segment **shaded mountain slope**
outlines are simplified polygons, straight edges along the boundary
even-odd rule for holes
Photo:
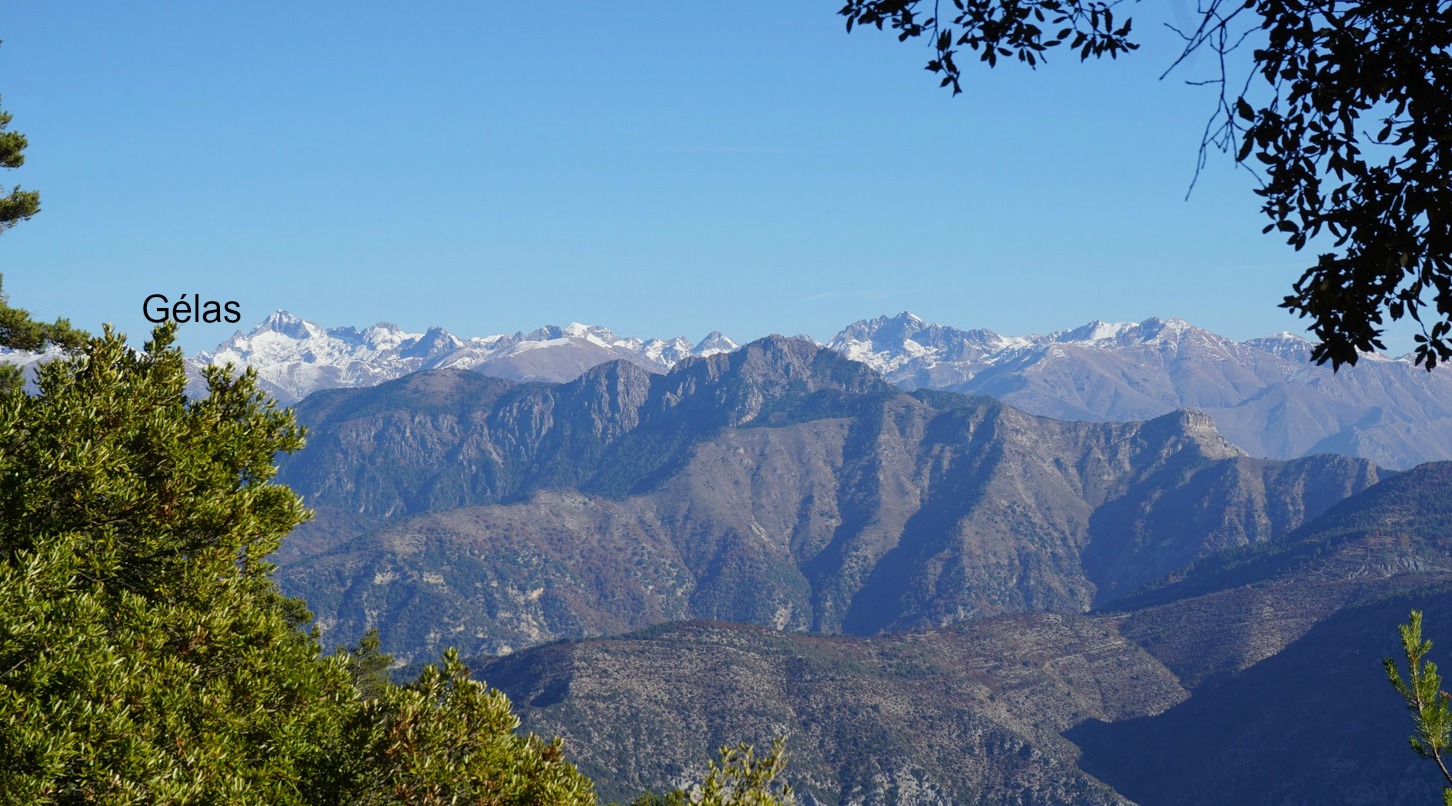
[[[1404,703],[1386,682],[1380,658],[1400,655],[1395,626],[1406,621],[1409,609],[1422,608],[1429,612],[1424,628],[1440,649],[1452,642],[1452,583],[1445,580],[1435,589],[1401,593],[1331,614],[1274,655],[1240,673],[1215,676],[1196,689],[1192,698],[1160,714],[1109,724],[1095,719],[1066,734],[1085,750],[1080,767],[1113,785],[1120,793],[1143,804],[1281,803],[1286,804],[1423,804],[1436,802],[1443,782],[1434,765],[1416,756],[1406,744],[1413,727]]]
[[[1452,462],[1429,463],[1397,475],[1328,507],[1322,515],[1283,539],[1220,553],[1189,566],[1174,579],[1121,599],[1115,607],[1142,609],[1151,605],[1251,585],[1270,585],[1289,579],[1301,584],[1313,576],[1319,579],[1375,578],[1405,575],[1452,573],[1452,564],[1446,561],[1452,553]]]
[[[1395,629],[1413,608],[1427,611],[1426,635],[1445,648],[1452,635],[1452,463],[1434,463],[1399,474],[1330,508],[1324,515],[1280,540],[1226,552],[1193,565],[1181,580],[1125,599],[1122,632],[1165,663],[1194,694],[1186,701],[1160,714],[1113,724],[1087,723],[1068,734],[1086,750],[1084,767],[1141,802],[1420,803],[1435,800],[1439,782],[1434,769],[1406,749],[1410,720],[1401,701],[1386,683],[1379,659],[1400,654]]]

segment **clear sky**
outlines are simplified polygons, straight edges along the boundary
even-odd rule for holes
[[[0,237],[0,271],[13,304],[92,328],[111,320],[135,338],[146,331],[141,302],[151,293],[239,302],[244,330],[280,307],[328,326],[389,321],[414,330],[438,324],[467,337],[577,321],[608,326],[623,335],[699,338],[716,328],[741,341],[776,332],[827,338],[853,320],[909,310],[931,321],[1016,335],[1064,329],[1089,321],[1175,316],[1238,339],[1303,327],[1276,305],[1312,258],[1265,234],[1252,176],[1215,154],[1191,198],[1184,200],[1213,91],[1184,86],[1197,68],[1158,80],[1175,55],[1174,37],[1140,19],[1147,46],[1127,59],[1085,64],[1064,52],[1043,68],[967,69],[964,95],[954,98],[923,70],[927,49],[872,30],[846,34],[834,0],[736,0],[515,3],[435,2],[5,2],[0,21],[0,97],[31,142],[28,163],[0,180],[42,191],[43,214]],[[210,348],[240,326],[194,324],[181,329],[188,352]],[[1138,14],[1187,12],[1188,0],[1131,5]]]

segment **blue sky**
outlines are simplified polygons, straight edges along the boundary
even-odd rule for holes
[[[0,179],[42,191],[44,213],[0,237],[0,270],[13,303],[90,328],[110,320],[135,337],[145,333],[141,302],[150,293],[239,301],[244,329],[280,307],[329,326],[390,321],[415,330],[438,324],[467,336],[579,321],[607,326],[624,335],[699,337],[716,328],[741,341],[774,332],[828,337],[853,320],[907,309],[931,321],[1025,335],[1088,322],[1177,316],[1237,339],[1303,327],[1276,305],[1312,255],[1293,252],[1263,227],[1252,176],[1213,156],[1193,195],[1185,200],[1211,92],[1183,85],[1197,70],[1157,79],[1175,55],[1173,38],[1142,18],[1146,47],[1126,60],[1083,65],[1066,52],[1035,72],[1017,65],[968,70],[964,94],[955,99],[922,69],[927,50],[872,30],[846,34],[833,2],[450,3],[446,2],[50,3],[8,0],[0,29],[0,97],[31,142],[27,166]],[[210,348],[238,327],[186,325],[181,338],[188,351]],[[1135,5],[1141,16],[1189,3]]]

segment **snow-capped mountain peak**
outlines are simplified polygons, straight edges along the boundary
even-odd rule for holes
[[[1310,341],[1286,331],[1268,336],[1252,339],[1242,343],[1246,346],[1284,358],[1300,362],[1309,362],[1314,346]]]
[[[307,327],[308,323],[300,318],[285,310],[279,309],[268,315],[260,324],[246,335],[251,336],[257,336],[264,332],[273,332],[294,338],[306,338],[309,334]]]
[[[1053,340],[1060,343],[1085,343],[1094,344],[1114,341],[1127,332],[1142,327],[1134,323],[1122,322],[1109,323],[1098,320],[1094,320],[1077,328],[1054,335]]]
[[[691,353],[702,357],[725,352],[731,352],[739,348],[738,344],[724,335],[719,331],[712,331],[691,349]]]
[[[416,342],[421,339],[423,334],[407,333],[392,323],[381,322],[365,329],[362,334],[363,343],[371,349],[379,351],[395,349],[406,342]]]
[[[917,377],[907,385],[929,386],[966,380],[987,364],[987,357],[1005,349],[1023,346],[988,330],[966,331],[951,327],[928,323],[910,312],[903,312],[895,316],[860,321],[849,325],[828,343],[829,348],[869,365],[891,378],[905,371]],[[946,376],[941,368],[951,365]]]
[[[189,360],[198,378],[201,365],[228,363],[256,368],[266,390],[283,402],[293,402],[318,389],[372,385],[423,369],[440,368],[469,369],[518,380],[564,381],[572,379],[591,366],[611,360],[625,360],[660,373],[687,357],[736,349],[735,343],[716,332],[694,348],[685,338],[663,339],[621,338],[607,328],[575,322],[562,326],[546,326],[533,331],[463,339],[438,326],[421,333],[410,332],[393,323],[381,322],[360,330],[353,327],[326,328],[280,309],[247,332],[239,331],[212,351]]]

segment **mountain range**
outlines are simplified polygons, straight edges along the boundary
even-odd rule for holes
[[[1407,750],[1408,715],[1380,669],[1410,608],[1426,610],[1429,636],[1452,633],[1452,462],[1421,462],[1445,451],[1444,375],[1375,355],[1338,374],[1307,364],[1305,343],[1289,335],[1236,343],[1175,320],[1091,326],[1022,339],[927,324],[908,314],[852,324],[828,344],[773,336],[738,347],[717,333],[701,342],[625,339],[582,325],[467,341],[437,329],[414,335],[391,326],[326,330],[282,313],[191,362],[194,370],[216,361],[249,362],[308,427],[308,447],[280,461],[280,475],[316,513],[275,555],[282,589],[306,598],[326,641],[340,644],[376,627],[387,650],[414,665],[453,645],[474,656],[475,674],[509,694],[527,729],[565,737],[567,752],[614,798],[700,779],[702,763],[719,744],[789,735],[791,781],[808,804],[1415,803],[1436,799],[1436,769]]]
[[[1183,407],[1207,413],[1227,439],[1253,456],[1286,459],[1326,452],[1367,458],[1386,468],[1404,469],[1426,461],[1452,459],[1452,374],[1419,369],[1408,359],[1371,354],[1338,372],[1309,363],[1311,343],[1288,333],[1238,342],[1174,319],[1126,323],[1095,322],[1047,335],[1017,337],[931,324],[907,313],[849,324],[825,346],[873,368],[904,389],[926,388],[991,396],[1033,414],[1068,420],[1127,421],[1149,419]],[[623,338],[602,327],[574,324],[515,334],[463,339],[439,328],[411,334],[385,322],[360,330],[351,327],[327,329],[279,310],[246,334],[240,333],[189,361],[196,379],[203,365],[228,362],[256,367],[265,389],[287,404],[321,389],[369,386],[423,369],[456,368],[512,380],[566,382],[600,363],[623,359],[651,372],[665,372],[681,360],[732,351],[739,345],[716,331],[700,340]]]
[[[772,337],[654,374],[623,359],[595,367],[569,383],[517,382],[459,370],[429,370],[367,388],[318,391],[296,406],[311,441],[280,473],[317,512],[277,559],[283,589],[306,597],[328,639],[341,642],[377,627],[388,650],[416,663],[453,644],[474,655],[478,676],[509,694],[528,729],[565,737],[567,751],[615,798],[699,778],[701,762],[721,743],[791,737],[790,778],[805,803],[1419,803],[1436,796],[1435,770],[1405,748],[1406,714],[1379,667],[1410,607],[1427,609],[1429,634],[1452,635],[1452,463],[1428,463],[1401,474],[1334,453],[1284,460],[1254,459],[1221,436],[1208,416],[1182,410],[1138,423],[1063,421],[1029,414],[991,398],[925,389],[906,391],[866,366],[808,341]]]
[[[194,356],[189,362],[195,380],[202,366],[228,363],[256,368],[264,389],[284,403],[293,403],[320,389],[365,387],[421,370],[447,368],[473,370],[490,376],[525,381],[570,381],[589,368],[612,360],[625,360],[652,371],[663,372],[686,357],[733,351],[739,346],[716,331],[694,344],[683,338],[665,339],[620,338],[606,328],[577,324],[544,327],[531,332],[463,339],[439,327],[420,333],[409,333],[390,323],[379,323],[361,330],[353,327],[326,328],[279,310],[247,333],[238,332],[211,351]]]
[[[1382,471],[1367,461],[1323,454],[1287,462],[1251,458],[1222,438],[1205,416],[1183,411],[1138,423],[1067,422],[1029,415],[992,399],[923,390],[905,393],[862,364],[803,340],[768,337],[733,352],[683,361],[666,374],[652,374],[625,360],[602,365],[565,384],[521,384],[453,369],[422,372],[375,387],[315,393],[296,407],[311,435],[308,450],[282,463],[281,479],[303,495],[318,517],[296,533],[280,570],[284,586],[310,601],[324,628],[352,635],[377,625],[390,650],[406,656],[453,643],[475,653],[497,654],[544,641],[618,633],[668,620],[704,618],[823,633],[877,634],[1023,611],[1084,612],[1219,550],[1273,539],[1379,479]]]
[[[1175,319],[1125,323],[1096,322],[1046,335],[1014,337],[935,324],[906,313],[852,323],[825,344],[828,348],[866,364],[903,389],[933,389],[991,396],[1029,413],[1061,419],[1122,422],[1149,419],[1180,408],[1206,412],[1227,439],[1254,457],[1285,459],[1330,452],[1370,459],[1385,468],[1405,469],[1427,461],[1452,460],[1452,377],[1446,370],[1427,372],[1406,359],[1367,353],[1357,365],[1337,372],[1309,363],[1310,342],[1288,333],[1237,342]],[[283,403],[293,403],[320,389],[367,387],[425,369],[465,369],[509,380],[565,382],[600,364],[621,359],[661,374],[685,359],[732,351],[739,345],[716,331],[694,343],[686,339],[620,337],[603,327],[579,324],[465,339],[436,327],[417,334],[384,322],[365,328],[327,328],[280,310],[257,325],[188,360],[193,393],[203,392],[202,367],[229,363],[256,368],[262,387]],[[36,356],[0,352],[0,362],[31,363]]]
[[[925,323],[909,314],[851,324],[827,346],[872,367],[903,388],[932,388],[993,396],[1031,413],[1063,419],[1129,421],[1157,416],[1184,407],[1208,413],[1225,437],[1254,456],[1283,459],[1328,452],[1368,458],[1385,467],[1403,469],[1428,461],[1452,459],[1452,373],[1417,368],[1410,360],[1366,353],[1357,364],[1337,371],[1309,363],[1311,343],[1287,333],[1237,343],[1179,320],[1150,319],[1138,324],[1093,322],[1072,330],[1031,338],[1006,338],[985,330],[966,331]]]

